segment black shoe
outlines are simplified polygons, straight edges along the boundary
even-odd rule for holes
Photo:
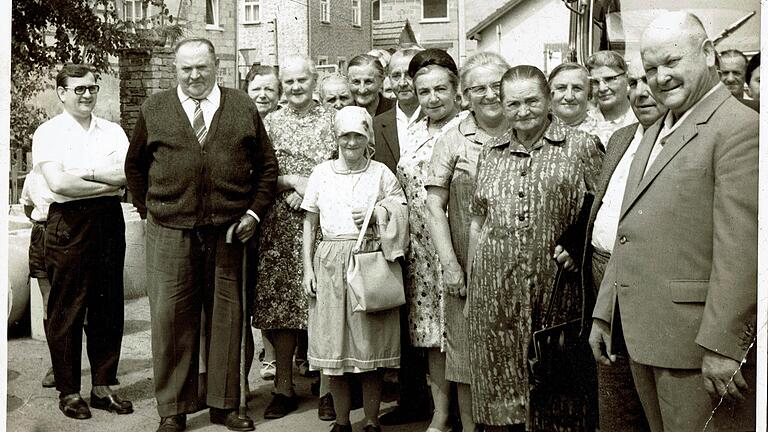
[[[133,413],[133,407],[131,401],[125,400],[114,394],[111,394],[103,398],[99,398],[91,391],[90,407],[94,408],[109,411],[120,415]]]
[[[255,430],[254,422],[248,417],[240,418],[236,409],[223,409],[210,407],[210,422],[213,424],[218,424],[225,425],[229,431],[251,431]]]
[[[365,426],[364,426],[362,430],[362,432],[380,432],[382,431],[380,426],[372,425],[373,424],[369,424]]]
[[[388,426],[399,425],[426,421],[431,419],[432,413],[428,409],[404,408],[398,405],[395,409],[380,416],[379,420],[381,425]]]
[[[56,384],[53,370],[54,369],[50,368],[49,369],[44,377],[42,381],[42,387],[47,388],[52,388],[56,386]]]
[[[350,424],[345,425],[341,425],[337,423],[334,423],[334,425],[331,430],[330,432],[352,432],[352,428]]]
[[[91,412],[86,403],[79,394],[75,393],[60,398],[59,408],[65,416],[75,419],[82,420],[91,418]]]
[[[166,417],[162,417],[160,423],[159,427],[156,432],[180,432],[186,430],[186,415],[184,414],[175,415]]]
[[[264,419],[274,419],[281,418],[298,408],[297,398],[295,394],[292,396],[288,396],[278,393],[274,393],[271,402],[266,408],[264,414]]]
[[[333,399],[331,393],[327,393],[327,394],[319,398],[318,413],[318,418],[323,421],[332,421],[336,419],[336,413],[334,408]]]

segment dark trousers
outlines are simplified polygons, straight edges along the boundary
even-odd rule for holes
[[[612,352],[617,355],[617,360],[610,366],[597,364],[598,384],[599,423],[601,432],[641,432],[650,430],[632,375],[621,328],[620,321],[613,324],[613,332],[618,334],[612,335]],[[592,275],[596,287],[600,287],[610,255],[596,250],[592,254]]]
[[[408,410],[431,410],[431,391],[426,381],[427,369],[427,365],[426,350],[414,347],[411,343],[409,333],[408,310],[408,303],[401,307],[400,313],[401,361],[398,376],[400,394],[399,405],[402,408]]]
[[[238,407],[240,344],[242,315],[240,293],[242,246],[236,238],[232,244],[225,243],[225,234],[228,226],[205,226],[192,229],[174,229],[161,226],[153,221],[150,215],[147,221],[146,239],[147,287],[150,305],[155,393],[160,417],[194,412],[199,409],[198,392],[201,310],[205,312],[205,325],[207,365],[207,388],[206,405],[218,408],[234,408]]]
[[[85,329],[87,340],[87,353],[91,368],[92,385],[117,385],[116,375],[120,354],[124,320],[123,273],[125,250],[125,225],[118,197],[101,197],[50,204],[46,234],[45,262],[51,285],[51,290],[47,308],[47,321],[45,329],[58,391],[63,395],[80,392],[82,336],[86,314],[88,323]]]

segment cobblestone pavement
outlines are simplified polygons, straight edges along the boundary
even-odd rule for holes
[[[56,389],[42,389],[40,382],[50,363],[46,343],[29,338],[11,339],[8,343],[8,359],[7,432],[155,432],[159,419],[155,407],[152,379],[149,310],[147,297],[125,302],[125,328],[118,377],[122,384],[116,388],[119,395],[133,401],[135,413],[119,416],[98,410],[92,410],[92,419],[80,421],[67,418],[58,410],[58,394]],[[296,391],[301,400],[297,411],[281,419],[267,421],[263,417],[263,412],[271,397],[272,383],[261,379],[255,368],[250,374],[249,415],[256,423],[256,429],[260,432],[324,432],[330,430],[332,422],[322,422],[317,417],[317,398],[310,394],[311,380],[297,375]],[[225,427],[210,425],[208,418],[208,410],[188,416],[188,431],[226,431]],[[90,391],[90,371],[87,359],[83,354],[82,395],[87,401]],[[384,431],[422,432],[427,428],[427,422],[395,427],[384,427]],[[361,408],[352,412],[352,420],[355,432],[362,429],[364,416]],[[385,412],[393,406],[393,402],[384,402],[381,411]],[[258,350],[261,344],[257,337]]]

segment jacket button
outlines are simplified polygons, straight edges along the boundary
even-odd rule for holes
[[[622,235],[619,239],[619,243],[621,244],[625,244],[627,242],[627,238],[626,237]]]

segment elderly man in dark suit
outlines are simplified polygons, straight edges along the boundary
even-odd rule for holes
[[[397,100],[394,107],[374,117],[375,150],[374,159],[385,164],[394,173],[400,157],[400,143],[408,139],[408,127],[423,117],[413,83],[408,73],[408,67],[411,60],[422,48],[407,48],[396,51],[391,57],[387,73]],[[407,313],[401,312],[401,356],[401,367],[399,371],[400,393],[399,405],[395,410],[382,416],[381,421],[383,425],[394,425],[429,419],[431,415],[429,392],[425,379],[426,371],[426,358],[409,344]]]
[[[125,165],[128,185],[139,213],[146,218],[147,289],[150,303],[155,394],[161,421],[158,432],[177,432],[186,428],[186,414],[198,410],[198,370],[201,310],[205,312],[207,367],[207,402],[211,423],[224,424],[231,430],[253,430],[253,425],[237,417],[242,309],[240,286],[243,244],[255,234],[258,223],[272,202],[276,186],[277,166],[274,152],[255,105],[244,92],[217,86],[217,60],[213,45],[207,39],[187,39],[176,47],[177,87],[151,96],[142,106],[138,122],[134,130]],[[226,243],[226,233],[232,225],[239,242]]]
[[[633,378],[651,430],[754,430],[755,373],[753,365],[740,365],[750,353],[756,330],[758,115],[735,99],[719,80],[715,62],[716,53],[698,17],[682,12],[671,12],[656,18],[642,35],[641,54],[648,83],[656,99],[671,110],[646,131],[631,164],[619,214],[616,239],[598,294],[589,341],[596,359],[607,366],[618,360],[611,343],[622,333],[629,356]]]
[[[588,224],[583,257],[581,261],[584,292],[585,298],[594,299],[603,278],[604,271],[614,245],[622,200],[631,163],[646,130],[668,111],[654,98],[648,86],[640,58],[628,63],[627,71],[630,106],[639,121],[616,131],[610,138]],[[598,364],[598,389],[600,429],[608,431],[644,431],[649,429],[632,378],[626,350],[621,343],[614,343],[612,347],[617,359],[611,366]],[[593,305],[590,301],[584,312],[591,313]]]

